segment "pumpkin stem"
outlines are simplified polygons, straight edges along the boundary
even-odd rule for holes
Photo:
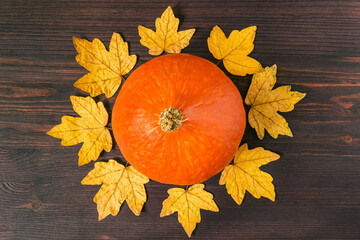
[[[182,112],[178,109],[174,107],[172,107],[165,109],[161,114],[158,123],[163,131],[168,132],[174,131],[181,127],[182,126],[182,122],[183,116]]]

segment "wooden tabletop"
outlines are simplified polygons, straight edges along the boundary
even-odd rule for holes
[[[153,58],[139,42],[137,27],[140,24],[154,29],[154,20],[170,5],[181,22],[180,29],[197,28],[189,46],[182,51],[217,62],[208,50],[206,41],[212,28],[218,24],[228,35],[232,30],[258,25],[254,51],[251,55],[265,66],[278,65],[277,86],[291,85],[293,90],[307,93],[306,97],[296,105],[294,111],[284,114],[294,134],[293,138],[282,136],[274,140],[267,133],[263,140],[258,139],[254,130],[248,124],[243,141],[248,143],[250,148],[261,146],[282,155],[280,159],[261,168],[273,176],[277,194],[275,203],[265,198],[256,199],[247,192],[243,203],[239,207],[227,193],[225,187],[218,184],[219,174],[205,182],[206,190],[213,193],[220,212],[201,211],[201,220],[193,234],[192,239],[360,239],[360,233],[360,1],[352,1],[200,1],[188,0],[184,1],[48,0],[1,0],[0,8],[0,239],[188,239],[177,219],[177,214],[159,218],[163,200],[168,197],[167,191],[171,186],[152,181],[146,184],[148,199],[140,216],[135,216],[124,203],[118,216],[110,216],[98,223],[94,198],[99,186],[83,186],[80,182],[93,167],[94,161],[81,167],[77,166],[77,153],[81,145],[62,147],[59,140],[46,135],[47,130],[60,123],[63,115],[76,116],[71,106],[70,95],[87,96],[87,93],[73,87],[73,83],[87,72],[75,61],[76,51],[73,46],[72,36],[89,39],[99,38],[108,46],[112,33],[119,32],[129,44],[131,53],[139,56],[136,67]],[[244,98],[252,76],[238,77],[229,75]],[[100,160],[123,159],[115,143],[112,151],[101,155]],[[94,99],[103,101],[110,113],[116,97],[106,99],[103,95]]]

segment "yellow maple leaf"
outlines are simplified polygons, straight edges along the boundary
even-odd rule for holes
[[[129,207],[135,215],[139,216],[144,204],[146,201],[146,193],[144,185],[150,180],[147,177],[140,173],[131,166],[125,167],[114,160],[110,160],[107,162],[99,162],[95,163],[95,166],[81,182],[84,185],[102,185],[100,189],[94,198],[94,202],[97,203],[97,208],[99,216],[99,221],[110,215],[116,216],[118,213],[123,202],[126,200]]]
[[[76,61],[90,72],[75,82],[74,86],[84,91],[89,92],[92,97],[105,93],[106,97],[109,98],[113,96],[121,84],[122,76],[130,72],[136,63],[136,55],[129,55],[128,43],[123,41],[119,33],[113,33],[110,43],[109,51],[107,51],[104,45],[100,40],[95,38],[92,42],[86,40],[73,37],[73,42],[75,47],[79,54],[76,57]]]
[[[167,216],[172,214],[177,211],[178,213],[178,220],[182,225],[185,231],[190,238],[191,234],[195,228],[197,223],[200,223],[201,219],[200,213],[200,209],[209,210],[216,212],[220,211],[219,210],[216,204],[213,200],[213,196],[211,193],[204,191],[204,184],[195,184],[186,190],[181,188],[172,188],[168,190],[169,197],[163,201],[163,207],[160,216],[161,217]]]
[[[222,60],[225,67],[231,74],[235,75],[244,76],[247,74],[252,74],[262,70],[262,67],[260,63],[254,59],[247,56],[251,53],[254,47],[253,42],[255,38],[255,34],[257,27],[253,26],[246,28],[240,31],[236,30],[233,30],[227,39],[224,33],[219,26],[215,26],[212,30],[209,37],[207,41],[209,50],[217,60]]]
[[[254,74],[253,78],[245,99],[245,103],[251,107],[248,114],[248,119],[249,123],[256,131],[259,138],[263,140],[265,129],[273,138],[277,138],[279,134],[282,135],[293,136],[288,124],[284,118],[276,112],[278,111],[283,112],[288,112],[294,110],[294,105],[302,99],[306,94],[295,91],[290,91],[292,86],[282,86],[272,90],[276,81],[276,76],[277,68],[275,64],[271,68],[267,67],[261,72]]]
[[[150,29],[140,25],[138,27],[138,31],[141,38],[140,43],[145,47],[149,48],[149,54],[154,55],[160,55],[164,50],[168,53],[180,53],[182,49],[188,46],[189,42],[195,31],[195,29],[190,29],[178,32],[179,19],[175,17],[172,10],[170,6],[163,12],[161,18],[156,18],[156,32]]]
[[[275,195],[274,186],[272,183],[272,176],[260,170],[259,167],[275,160],[279,159],[279,155],[267,150],[265,150],[261,147],[249,150],[247,144],[243,144],[238,150],[234,158],[234,163],[225,167],[221,174],[219,184],[222,185],[226,184],[227,191],[239,206],[242,203],[246,190],[250,192],[255,198],[265,197],[273,201],[275,200]]]
[[[103,150],[110,152],[112,145],[112,138],[109,131],[106,127],[108,120],[108,114],[102,102],[97,103],[90,97],[81,97],[71,96],[71,101],[74,109],[81,117],[63,116],[62,119],[62,123],[52,128],[47,134],[54,137],[62,139],[61,144],[64,146],[69,146],[84,142],[78,154],[79,158],[78,164],[81,165],[88,163],[93,160],[96,161]]]

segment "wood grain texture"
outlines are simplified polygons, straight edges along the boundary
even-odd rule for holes
[[[360,58],[360,1],[219,1],[176,1],[56,0],[2,0],[0,7],[0,239],[188,239],[175,215],[160,218],[159,214],[169,186],[151,181],[147,186],[148,200],[140,217],[133,215],[125,203],[117,217],[110,216],[101,222],[97,221],[96,205],[91,201],[99,186],[83,186],[79,183],[93,167],[93,163],[77,167],[77,152],[81,146],[62,147],[59,140],[45,134],[51,127],[60,123],[61,115],[74,115],[70,101],[70,95],[87,96],[71,85],[87,71],[75,62],[76,52],[72,44],[72,36],[91,39],[98,37],[108,45],[113,32],[119,32],[130,45],[130,51],[139,57],[136,67],[152,58],[140,43],[136,28],[140,24],[154,29],[154,21],[170,4],[181,21],[180,29],[197,28],[189,46],[183,52],[197,55],[216,62],[207,49],[206,40],[213,26],[219,25],[227,35],[234,29],[257,25],[258,29],[252,56],[265,66],[278,65],[277,86],[291,84],[293,90],[307,93],[307,97],[297,104],[294,111],[284,114],[294,134],[293,138],[281,136],[276,141],[267,135],[261,142],[248,124],[244,139],[251,148],[262,146],[282,155],[279,160],[261,168],[273,176],[277,195],[275,203],[265,199],[256,199],[247,193],[242,206],[237,206],[223,187],[218,185],[219,174],[205,182],[207,191],[212,192],[220,209],[218,213],[202,211],[202,221],[194,232],[192,239],[360,239]],[[250,77],[235,77],[229,75],[244,97],[250,82]],[[118,147],[114,145],[114,150],[101,155],[101,160],[115,159],[124,162]],[[107,99],[101,96],[96,100],[104,100],[106,108],[111,111],[115,98]]]

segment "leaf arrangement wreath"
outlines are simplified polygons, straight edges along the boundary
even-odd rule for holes
[[[78,54],[75,60],[90,72],[75,82],[74,86],[89,93],[91,97],[82,97],[70,96],[74,111],[81,117],[63,116],[61,124],[52,128],[47,134],[62,139],[61,145],[68,146],[84,142],[78,154],[78,164],[83,165],[98,159],[100,154],[103,150],[109,152],[112,148],[112,138],[109,130],[106,126],[108,122],[108,114],[101,101],[96,103],[92,97],[104,94],[108,98],[112,97],[117,91],[125,75],[129,73],[134,67],[137,59],[135,55],[130,55],[128,45],[119,34],[114,33],[111,39],[108,52],[100,39],[95,39],[91,42],[74,37],[73,41]],[[293,110],[295,104],[303,98],[305,94],[290,90],[291,86],[282,86],[273,90],[276,80],[277,65],[263,68],[258,61],[248,56],[254,48],[253,42],[255,38],[256,26],[252,26],[240,31],[233,30],[227,39],[221,28],[215,25],[207,41],[209,50],[215,58],[223,62],[225,68],[233,75],[244,76],[248,74],[254,74],[244,103],[249,106],[248,119],[249,123],[255,130],[259,139],[263,139],[266,130],[274,139],[281,135],[293,136],[286,120],[277,112],[287,112]],[[145,183],[149,182],[149,178],[129,164],[123,165],[113,159],[106,162],[96,162],[94,168],[81,182],[85,185],[101,185],[100,189],[94,198],[97,208],[100,221],[109,215],[116,216],[125,200],[129,207],[135,215],[139,215],[146,201]],[[279,155],[259,147],[249,150],[246,143],[238,148],[231,163],[222,168],[219,184],[226,186],[227,191],[237,204],[241,205],[246,191],[250,192],[255,198],[266,197],[274,202],[275,194],[272,176],[258,169],[263,165],[279,159]],[[219,211],[212,194],[204,190],[204,185],[200,181],[185,188],[172,188],[168,190],[169,197],[163,201],[163,206],[160,218],[178,212],[178,219],[189,237],[201,219],[200,214],[200,209],[209,210],[215,212]],[[178,31],[179,19],[175,18],[172,10],[169,6],[164,12],[161,17],[156,19],[156,31],[139,25],[138,31],[141,38],[140,43],[149,49],[149,55],[159,55],[164,52],[177,54],[188,45],[196,29]],[[160,122],[164,114],[170,112],[174,120],[178,113],[169,108],[160,115]],[[159,131],[155,127],[145,133],[150,135],[154,131]],[[161,126],[163,130],[168,127],[167,123]],[[180,123],[185,122],[181,114]]]

